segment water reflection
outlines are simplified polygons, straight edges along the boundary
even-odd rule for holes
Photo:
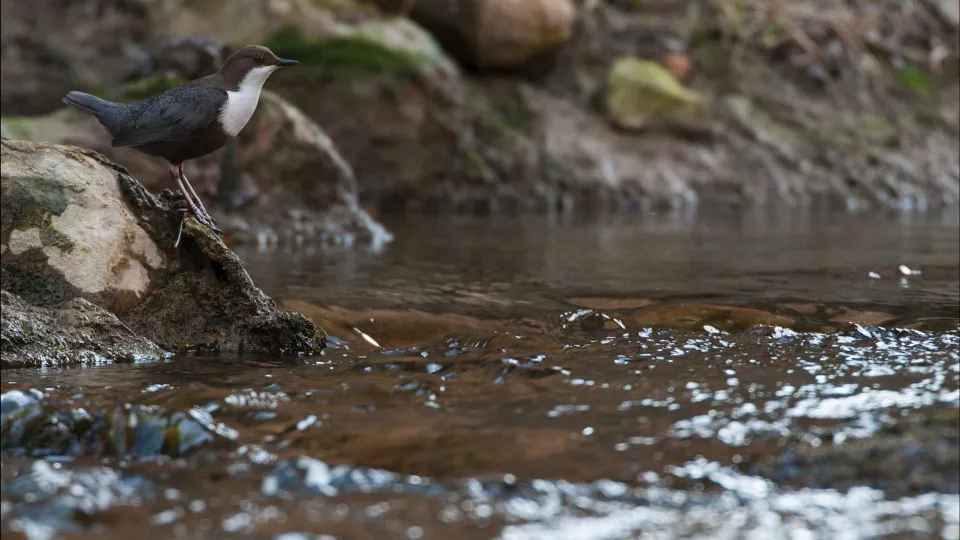
[[[899,307],[921,305],[929,315],[956,314],[960,249],[957,211],[935,216],[885,217],[797,215],[788,213],[778,216],[704,216],[694,219],[670,215],[551,219],[547,217],[508,218],[424,217],[386,223],[397,236],[380,254],[355,250],[282,251],[266,252],[240,247],[240,254],[260,285],[274,296],[356,308],[401,307],[495,316],[537,315],[566,306],[564,299],[575,296],[616,296],[721,298],[728,302],[783,300],[862,303]],[[903,263],[923,272],[903,285],[897,268]],[[881,279],[869,279],[870,272],[877,272]]]

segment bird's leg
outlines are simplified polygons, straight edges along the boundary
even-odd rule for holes
[[[178,165],[172,165],[170,169],[171,175],[175,181],[179,190],[183,196],[189,208],[194,214],[199,216],[200,212],[186,191],[180,177],[180,170]]]
[[[208,213],[199,197],[194,190],[183,172],[183,165],[179,164],[179,171],[180,177],[187,188],[195,203],[207,219],[212,222],[216,223],[212,216]]]
[[[190,210],[198,221],[212,229],[216,234],[223,234],[216,226],[212,219],[205,211],[200,209],[191,197],[192,189],[188,191],[184,184],[185,180],[182,175],[182,165],[176,165],[171,167],[171,174],[173,175],[179,189],[183,195]],[[194,193],[192,197],[197,197]]]

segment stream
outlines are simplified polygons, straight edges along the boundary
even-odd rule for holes
[[[2,371],[1,533],[10,538],[142,538],[396,539],[960,538],[960,215],[951,212],[866,217],[825,212],[712,215],[660,212],[642,216],[382,217],[396,240],[380,247],[336,244],[277,249],[236,247],[254,281],[281,305],[312,317],[330,332],[330,344],[321,356],[299,358],[238,354],[175,354],[161,362]]]

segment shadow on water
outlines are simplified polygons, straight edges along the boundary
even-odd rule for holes
[[[696,217],[677,215],[606,218],[407,218],[390,224],[397,240],[377,250],[341,247],[239,251],[255,281],[287,307],[309,315],[329,329],[333,343],[322,356],[310,358],[183,354],[158,363],[47,370],[10,370],[3,372],[3,532],[48,539],[58,531],[150,534],[164,537],[369,538],[543,538],[830,537],[901,536],[960,537],[960,446],[959,221],[955,214],[866,219],[856,216]]]

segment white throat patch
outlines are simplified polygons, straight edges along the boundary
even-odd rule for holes
[[[278,66],[264,66],[251,69],[240,83],[237,91],[228,91],[228,97],[220,112],[220,120],[223,130],[231,137],[236,136],[243,128],[252,116],[256,108],[262,87],[269,76]]]

